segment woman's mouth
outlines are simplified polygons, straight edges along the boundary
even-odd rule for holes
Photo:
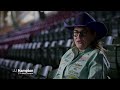
[[[78,41],[76,42],[81,44],[83,42],[80,41]]]

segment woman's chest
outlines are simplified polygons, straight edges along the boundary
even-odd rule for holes
[[[67,78],[76,78],[76,79],[80,77],[80,75],[84,75],[83,74],[86,76],[85,74],[88,74],[88,70],[87,66],[88,58],[86,57],[80,57],[82,58],[77,59],[79,60],[73,61],[67,66],[66,67],[64,70],[64,77]]]

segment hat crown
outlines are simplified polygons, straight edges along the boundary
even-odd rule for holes
[[[87,13],[85,12],[81,12],[75,19],[75,25],[83,25],[84,26],[91,22],[95,22],[96,20],[91,16]]]
[[[80,12],[79,15],[78,14],[75,18],[74,24],[72,25],[70,25],[65,22],[64,21],[64,25],[67,29],[72,30],[74,30],[75,27],[79,27],[83,26],[87,27],[91,30],[94,30],[95,31],[97,35],[96,39],[100,39],[106,35],[108,31],[107,27],[101,22],[96,21],[92,16],[85,12]]]

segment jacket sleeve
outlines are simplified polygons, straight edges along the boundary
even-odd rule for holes
[[[88,69],[89,69],[88,79],[107,79],[107,76],[109,68],[109,62],[108,62],[106,57],[102,54],[97,54],[99,55],[94,56],[93,60],[89,63]]]

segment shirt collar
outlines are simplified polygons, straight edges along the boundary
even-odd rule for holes
[[[72,50],[75,56],[77,56],[79,54],[88,52],[94,49],[91,49],[93,48],[88,47],[84,50],[83,51],[79,51],[79,50],[76,46],[72,48]]]

